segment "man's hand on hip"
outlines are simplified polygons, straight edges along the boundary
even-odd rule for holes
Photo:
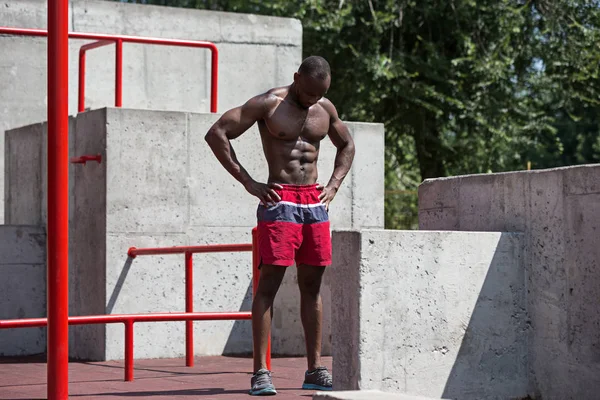
[[[333,187],[328,186],[318,185],[316,189],[321,190],[321,194],[320,192],[319,197],[321,203],[325,205],[327,211],[329,211],[329,205],[335,196],[337,192],[337,189]]]
[[[253,181],[246,186],[246,190],[252,195],[257,197],[265,207],[276,204],[277,202],[282,201],[280,197],[274,189],[283,189],[282,186],[275,183],[270,183],[266,184]]]

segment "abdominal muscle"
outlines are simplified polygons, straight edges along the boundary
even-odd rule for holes
[[[268,182],[299,185],[308,185],[315,184],[318,178],[317,163],[319,142],[315,144],[308,142],[305,138],[299,137],[293,140],[283,140],[278,138],[274,138],[269,132],[261,132],[263,147],[269,167],[269,175]]]

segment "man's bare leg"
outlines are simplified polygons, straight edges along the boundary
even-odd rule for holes
[[[321,267],[304,265],[300,265],[297,270],[298,276],[298,280],[301,296],[301,319],[305,334],[308,370],[312,371],[321,366],[322,323],[322,302],[320,292],[323,274],[326,267]]]
[[[262,265],[260,271],[260,278],[258,288],[252,304],[252,320],[253,336],[254,358],[254,371],[255,373],[261,369],[267,369],[266,358],[266,354],[271,328],[271,323],[273,312],[273,303],[277,292],[283,279],[287,267],[268,265]]]

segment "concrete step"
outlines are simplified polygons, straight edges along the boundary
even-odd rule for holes
[[[313,400],[437,400],[429,397],[424,397],[405,394],[383,392],[375,390],[367,390],[363,391],[347,391],[325,392],[318,392],[313,395]]]

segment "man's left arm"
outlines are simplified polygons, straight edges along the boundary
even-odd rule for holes
[[[319,197],[322,203],[329,209],[329,203],[333,200],[343,181],[350,169],[354,158],[355,150],[354,142],[349,132],[348,128],[339,117],[336,108],[329,100],[325,100],[324,106],[330,116],[330,122],[328,134],[337,151],[334,163],[334,169],[331,178],[325,187],[321,187],[322,191]]]

